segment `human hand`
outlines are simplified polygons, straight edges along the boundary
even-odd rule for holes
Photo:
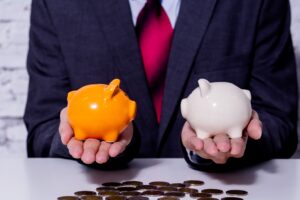
[[[237,138],[233,139],[229,138],[227,134],[216,135],[216,136],[202,140],[197,137],[195,132],[187,121],[183,127],[181,137],[183,145],[188,149],[196,153],[201,157],[205,159],[209,159],[213,161],[218,164],[225,164],[230,157],[239,158],[243,157],[246,147],[248,137],[253,138],[251,139],[257,140],[261,138],[262,132],[262,124],[257,113],[257,112],[253,111],[250,121],[244,131],[244,134],[242,138]]]
[[[63,144],[67,146],[70,154],[73,158],[80,159],[86,164],[90,164],[96,161],[97,163],[102,164],[107,162],[110,157],[115,157],[124,151],[126,147],[130,142],[132,138],[133,134],[133,127],[131,122],[119,137],[117,142],[111,143],[94,139],[88,139],[84,141],[80,141],[74,138],[73,130],[71,126],[68,121],[66,108],[63,108],[60,114],[60,118],[59,133]]]

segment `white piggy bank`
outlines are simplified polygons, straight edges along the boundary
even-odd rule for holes
[[[196,132],[198,138],[203,139],[220,134],[226,134],[231,138],[238,138],[242,136],[243,130],[248,123],[252,115],[251,100],[251,93],[247,90],[243,90],[231,83],[225,82],[215,82],[211,83],[204,79],[200,79],[198,82],[199,86],[185,99],[181,100],[181,111],[183,116],[189,123]]]

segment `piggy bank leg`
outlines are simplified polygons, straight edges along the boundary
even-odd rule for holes
[[[118,132],[111,132],[106,134],[102,137],[102,141],[103,140],[106,142],[113,142],[117,141],[119,133],[118,135]]]
[[[87,139],[87,137],[85,133],[85,132],[82,131],[82,130],[75,128],[74,131],[75,139],[79,140],[83,140]]]
[[[199,139],[205,139],[211,136],[210,135],[209,133],[199,129],[196,129],[196,134]]]
[[[239,128],[234,128],[228,131],[228,133],[227,133],[230,138],[241,138],[242,136],[242,128],[238,127]]]

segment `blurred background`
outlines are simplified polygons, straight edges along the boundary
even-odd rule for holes
[[[28,46],[28,36],[29,24],[30,6],[31,0],[0,0],[0,157],[26,157],[26,148],[25,144],[27,132],[23,123],[22,118],[26,101],[26,97],[28,82],[28,76],[26,70],[26,57]],[[291,0],[292,16],[292,24],[291,29],[294,42],[296,56],[298,65],[300,66],[300,0]],[[300,158],[300,144],[294,156]],[[300,70],[298,70],[298,75],[300,74]]]

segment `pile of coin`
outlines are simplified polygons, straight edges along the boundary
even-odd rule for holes
[[[207,200],[242,200],[244,196],[248,195],[248,192],[244,190],[236,190],[238,189],[224,191],[220,189],[212,188],[208,188],[200,190],[196,189],[196,187],[204,185],[204,182],[200,180],[188,180],[181,183],[170,183],[163,181],[155,181],[145,184],[140,181],[109,182],[102,183],[101,186],[96,188],[96,191],[78,191],[74,193],[74,196],[63,196],[56,198],[59,200],[149,200],[153,199],[162,200],[177,200],[184,199]],[[223,194],[227,195],[226,197],[218,198],[218,195],[223,195]]]

